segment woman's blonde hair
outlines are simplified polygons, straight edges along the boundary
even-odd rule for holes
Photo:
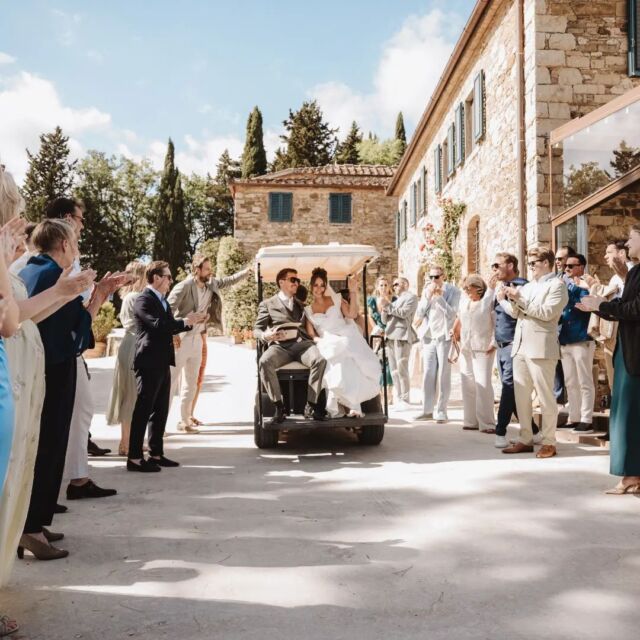
[[[463,284],[463,289],[468,287],[472,287],[478,289],[481,299],[485,294],[487,289],[487,285],[481,276],[477,274],[470,274],[464,279]]]
[[[33,245],[39,253],[48,253],[59,248],[65,240],[73,247],[77,247],[77,240],[75,231],[72,225],[64,220],[56,219],[45,219],[36,226],[31,237]]]
[[[146,265],[139,261],[135,260],[129,263],[128,263],[125,269],[125,273],[133,276],[134,280],[131,284],[125,285],[119,289],[118,293],[121,299],[126,295],[133,292],[137,293],[142,291],[146,284],[145,274],[146,270]]]
[[[25,202],[11,174],[0,165],[0,226],[2,226],[23,212],[25,208]]]

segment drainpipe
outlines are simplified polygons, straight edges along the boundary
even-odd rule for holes
[[[525,110],[525,79],[524,66],[525,62],[524,49],[525,32],[524,15],[524,0],[516,0],[517,10],[517,64],[516,77],[518,132],[517,154],[516,161],[517,168],[518,226],[518,257],[521,265],[526,264],[527,238],[526,180],[526,146],[525,135],[526,131]]]

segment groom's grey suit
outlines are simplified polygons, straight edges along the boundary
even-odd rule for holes
[[[305,317],[303,304],[294,297],[291,311],[280,298],[278,294],[261,302],[259,306],[257,319],[254,326],[254,336],[259,340],[264,340],[263,334],[266,329],[291,322],[298,322],[302,324],[299,330],[299,337],[295,340],[279,342],[271,342],[260,358],[259,365],[262,380],[265,386],[270,399],[274,402],[282,402],[282,394],[276,372],[278,368],[290,362],[297,361],[310,368],[307,400],[315,406],[321,391],[326,362],[305,330],[304,323]]]

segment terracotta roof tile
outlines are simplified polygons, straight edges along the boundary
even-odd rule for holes
[[[331,164],[317,167],[305,167],[291,168],[248,179],[234,180],[235,185],[263,185],[276,184],[281,185],[324,186],[338,185],[349,186],[374,186],[387,187],[397,168],[384,165],[365,165]]]

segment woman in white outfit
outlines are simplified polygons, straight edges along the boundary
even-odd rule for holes
[[[460,345],[459,366],[463,399],[464,419],[463,429],[468,430],[479,430],[485,433],[495,433],[494,394],[492,384],[492,375],[496,346],[494,338],[494,293],[479,275],[470,275],[464,280],[463,287],[464,295],[460,302],[458,317],[454,325],[453,332]]]
[[[313,272],[311,278],[312,304],[305,309],[307,331],[314,339],[321,354],[327,362],[323,384],[327,391],[327,410],[332,418],[347,414],[350,418],[362,416],[361,404],[379,394],[380,362],[365,340],[354,320],[358,316],[357,285],[356,279],[352,275],[348,281],[351,302],[348,303],[328,285],[327,271],[317,267]]]

